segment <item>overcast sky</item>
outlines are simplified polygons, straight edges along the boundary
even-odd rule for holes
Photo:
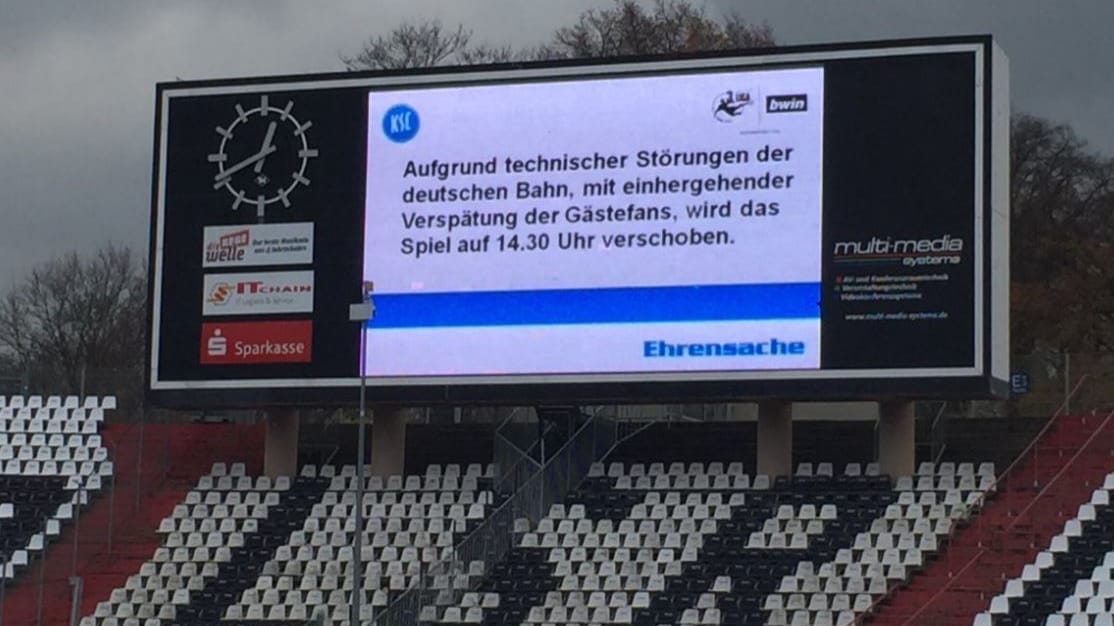
[[[558,27],[569,23],[584,9],[610,5],[610,0],[365,0],[267,0],[151,2],[146,0],[0,0],[0,289],[22,276],[30,266],[70,249],[89,250],[111,239],[146,251],[150,193],[154,84],[167,80],[340,70],[339,53],[354,53],[365,38],[388,31],[401,21],[437,18],[448,24],[462,23],[476,31],[476,39],[519,46],[541,43]],[[706,0],[709,13],[734,10],[755,21],[768,21],[780,42],[790,44],[992,32],[1011,59],[1013,108],[1069,123],[1099,151],[1114,156],[1114,43],[1109,39],[1114,10],[1112,0],[920,0],[761,0]]]

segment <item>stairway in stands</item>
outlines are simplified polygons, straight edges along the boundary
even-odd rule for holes
[[[1005,579],[1016,576],[1063,526],[1114,466],[1114,420],[1108,416],[1062,416],[1057,418],[999,479],[998,493],[971,523],[957,532],[945,552],[901,590],[878,607],[870,623],[877,626],[952,624],[961,626],[972,623],[974,615],[987,607],[992,597],[1000,591]]]
[[[160,523],[216,461],[245,463],[249,473],[262,473],[263,425],[207,424],[168,424],[146,425],[141,436],[138,424],[114,424],[105,426],[101,433],[115,467],[111,490],[107,488],[83,510],[77,522],[69,524],[47,550],[44,558],[30,567],[6,589],[2,624],[68,626],[71,606],[70,576],[75,572],[84,582],[80,615],[90,614],[98,602],[103,601],[148,559],[163,540],[155,531]],[[42,597],[40,621],[40,588]],[[74,555],[75,538],[78,549]]]

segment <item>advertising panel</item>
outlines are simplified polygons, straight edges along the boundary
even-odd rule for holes
[[[153,399],[169,406],[310,403],[353,401],[362,374],[378,401],[435,403],[734,401],[763,397],[810,399],[1003,395],[1008,385],[1008,183],[1007,60],[989,37],[962,37],[625,60],[167,83],[158,87],[152,220],[150,387]],[[366,282],[374,283],[375,316],[366,327],[347,319]]]
[[[204,228],[203,251],[203,267],[236,267],[311,264],[313,259],[313,223],[303,223],[212,226]]]
[[[277,321],[206,323],[202,325],[200,363],[204,365],[259,364],[264,363],[309,363],[312,357],[312,321],[308,320]]]
[[[202,297],[202,314],[206,316],[251,315],[289,313],[308,313],[313,311],[313,300],[314,276],[312,271],[292,271],[288,272],[273,272],[206,274],[204,278],[204,287]]]

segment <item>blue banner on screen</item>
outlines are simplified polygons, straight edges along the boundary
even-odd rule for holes
[[[795,284],[686,286],[682,287],[659,287],[419,294],[394,294],[378,296],[374,329],[447,327],[573,324],[605,324],[651,322],[695,322],[733,320],[818,319],[819,315],[820,284]]]
[[[371,92],[369,100],[364,276],[376,284],[377,314],[368,331],[367,370],[370,376],[386,377],[817,369],[820,361],[823,69],[799,69],[716,72],[521,84],[462,86]]]

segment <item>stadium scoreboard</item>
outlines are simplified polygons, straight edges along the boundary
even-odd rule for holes
[[[1008,70],[1004,56],[989,36],[743,51],[732,54],[164,83],[157,86],[151,248],[148,389],[156,403],[182,407],[349,403],[364,375],[373,401],[421,403],[524,402],[560,399],[573,402],[847,398],[1003,395],[1008,387]],[[347,318],[366,280],[374,283],[375,316],[366,326]]]

